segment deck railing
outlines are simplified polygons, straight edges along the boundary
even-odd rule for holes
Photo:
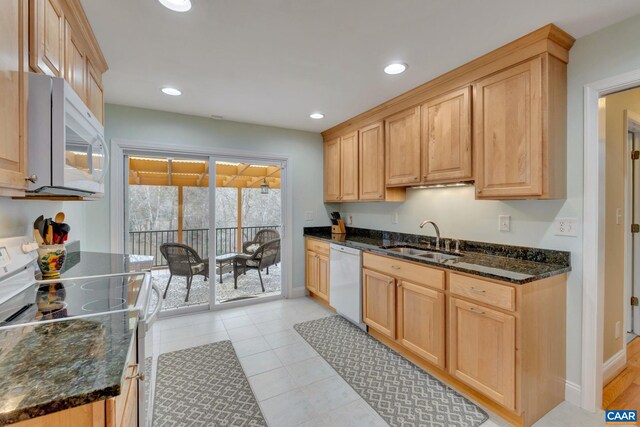
[[[154,266],[166,266],[166,261],[160,252],[160,245],[164,243],[173,243],[178,241],[178,229],[174,230],[133,231],[129,232],[129,240],[128,245],[130,254],[149,255],[154,256]],[[183,243],[195,249],[202,258],[208,258],[209,234],[209,229],[183,229]],[[216,250],[217,255],[234,252],[237,252],[237,227],[215,228]],[[242,241],[245,242],[252,240],[257,232],[264,229],[280,230],[280,226],[255,226],[253,227],[242,227]]]

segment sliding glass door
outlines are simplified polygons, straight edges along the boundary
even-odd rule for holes
[[[216,159],[210,161],[215,162],[216,185],[214,189],[213,206],[215,221],[215,286],[212,286],[212,301],[221,306],[248,300],[256,300],[267,297],[278,297],[282,295],[282,241],[283,237],[282,216],[283,207],[282,188],[282,164],[274,162],[262,162],[256,159],[243,158],[239,159]]]
[[[125,155],[128,180],[125,185],[125,196],[126,228],[125,237],[127,253],[154,256],[153,281],[163,293],[161,315],[179,314],[189,311],[207,309],[209,305],[210,285],[208,268],[210,224],[209,205],[209,161],[207,157],[169,156],[150,156],[146,153],[139,155]]]

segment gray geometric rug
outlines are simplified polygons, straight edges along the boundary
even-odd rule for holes
[[[263,426],[267,425],[230,341],[222,341],[202,346],[163,354],[159,356],[156,378],[153,425],[158,427],[191,426]]]
[[[294,325],[295,329],[390,426],[454,426],[475,427],[486,421],[489,417],[483,410],[449,387],[349,322],[339,316],[331,316]]]

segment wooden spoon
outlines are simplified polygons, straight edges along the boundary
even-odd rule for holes
[[[63,223],[65,219],[65,215],[64,212],[58,212],[55,217],[55,222],[58,223]]]

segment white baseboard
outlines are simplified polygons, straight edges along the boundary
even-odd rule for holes
[[[293,288],[292,288],[290,293],[289,298],[297,298],[301,297],[306,296],[307,292],[305,287],[295,287]]]
[[[620,351],[610,358],[610,359],[603,363],[603,384],[606,384],[621,372],[625,368],[627,360],[626,359],[626,348],[623,347]]]
[[[581,391],[581,386],[573,382],[567,380],[565,386],[565,400],[581,408],[582,404]]]

